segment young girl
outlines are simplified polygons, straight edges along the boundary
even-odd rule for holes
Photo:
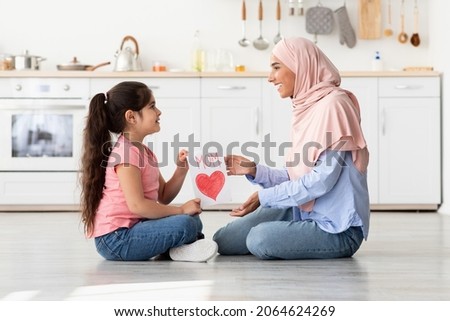
[[[173,260],[201,262],[207,261],[217,253],[217,244],[213,241],[203,239],[202,225],[199,215],[201,211],[199,199],[193,199],[180,206],[168,205],[176,196],[180,190],[188,170],[187,153],[183,150],[179,152],[177,166],[172,178],[166,182],[158,169],[156,157],[148,147],[141,143],[145,136],[159,131],[161,111],[157,107],[152,91],[143,83],[127,81],[116,85],[105,94],[101,93],[95,95],[90,103],[86,126],[84,130],[84,149],[82,159],[82,217],[87,237],[94,237],[98,253],[108,260],[121,260],[125,261],[146,260],[167,252]],[[110,133],[118,134],[118,140],[112,145]]]

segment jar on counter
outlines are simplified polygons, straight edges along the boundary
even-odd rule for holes
[[[0,54],[0,70],[4,71],[7,70],[14,70],[14,56],[7,54]]]
[[[152,71],[155,72],[163,72],[167,71],[166,65],[163,63],[159,61],[155,61],[153,62]]]
[[[235,65],[235,72],[245,72],[245,69],[246,71],[245,65]]]

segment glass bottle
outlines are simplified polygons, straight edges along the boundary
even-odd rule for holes
[[[197,29],[194,35],[193,43],[191,55],[191,68],[192,70],[197,72],[201,72],[205,70],[205,51],[202,49],[200,41],[199,31]]]

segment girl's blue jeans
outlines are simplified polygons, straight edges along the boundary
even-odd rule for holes
[[[218,245],[220,255],[239,255],[252,254],[261,259],[324,259],[350,257],[358,250],[363,240],[363,233],[361,227],[351,227],[345,231],[337,234],[328,233],[320,229],[314,221],[292,221],[292,208],[286,209],[259,208],[241,218],[237,218],[216,232],[213,238]]]
[[[126,261],[138,261],[147,260],[158,255],[166,252],[171,248],[176,247],[196,241],[201,233],[203,227],[199,215],[175,215],[159,219],[145,220],[141,221],[130,228],[120,228],[110,233],[95,238],[95,242],[98,253],[107,260]]]

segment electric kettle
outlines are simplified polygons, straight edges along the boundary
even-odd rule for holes
[[[139,49],[137,41],[134,37],[128,35],[123,38],[120,48],[116,53],[115,56],[116,57],[114,71],[143,71],[139,55]],[[130,47],[124,47],[124,44],[128,41],[134,42],[134,50]]]

